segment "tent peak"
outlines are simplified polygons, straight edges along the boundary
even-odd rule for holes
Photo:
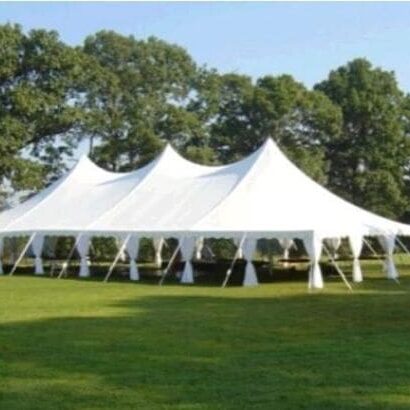
[[[277,149],[278,147],[277,143],[276,143],[272,137],[267,137],[264,143],[262,144],[261,148],[264,149],[273,149],[271,148]]]

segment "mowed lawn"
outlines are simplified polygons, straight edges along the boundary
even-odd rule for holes
[[[365,282],[349,293],[338,278],[326,279],[326,289],[309,295],[304,281],[285,281],[262,285],[256,288],[165,285],[114,282],[105,284],[94,280],[61,280],[28,276],[0,277],[0,409],[251,409],[350,409],[355,408],[410,409],[410,260],[402,259],[400,285],[383,278],[379,261],[364,265]]]

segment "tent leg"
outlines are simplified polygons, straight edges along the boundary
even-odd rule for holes
[[[221,286],[222,288],[226,287],[232,273],[235,263],[239,256],[239,251],[242,247],[246,236],[244,235],[241,240],[237,248],[237,250],[232,261],[230,266],[226,273],[225,279],[224,280]]]
[[[343,281],[350,291],[352,291],[353,290],[350,284],[344,274],[331,254],[326,247],[327,246],[323,246],[323,248],[328,256],[331,260],[332,263],[336,269],[336,270],[341,277]]]
[[[163,273],[161,278],[159,282],[159,285],[162,285],[167,275],[169,270],[175,259],[179,250],[180,250],[181,246],[180,242],[177,247],[171,257],[166,268]],[[183,239],[182,240],[183,242]]]
[[[374,249],[370,244],[368,241],[363,238],[363,242],[366,244],[373,254],[373,255],[377,257],[379,256]],[[405,246],[403,245],[405,244],[401,244],[401,240],[400,242],[397,237],[396,235],[396,239],[401,246],[405,248],[403,248],[408,254],[409,252]],[[394,278],[393,280],[398,284],[400,284],[400,282],[398,278]],[[382,266],[384,262],[385,261],[382,261]]]
[[[104,282],[107,282],[111,275],[118,261],[125,250],[127,244],[129,240],[131,235],[128,235],[126,238],[118,251],[116,256],[107,273],[104,279]]]
[[[74,244],[70,251],[68,256],[66,260],[63,264],[62,268],[59,273],[57,277],[59,279],[64,275],[68,267],[69,262],[70,262],[72,257],[74,253],[79,240],[81,236],[81,233],[76,239]]]
[[[409,249],[407,248],[403,242],[399,239],[397,235],[396,236],[395,238],[397,242],[407,255],[409,255],[410,253]],[[394,281],[398,284],[400,284],[400,282],[398,278],[395,278]]]
[[[23,258],[29,247],[33,241],[35,236],[35,233],[33,233],[30,237],[28,241],[22,251],[15,263],[12,269],[9,274],[10,275],[12,276],[17,268],[17,267]]]

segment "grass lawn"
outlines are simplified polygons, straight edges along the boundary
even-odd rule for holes
[[[91,280],[61,280],[28,276],[0,277],[0,408],[5,410],[20,409],[224,409],[350,409],[355,408],[410,409],[410,260],[402,260],[400,285],[383,279],[379,261],[364,265],[365,282],[349,293],[339,279],[327,279],[324,291],[308,294],[305,281],[285,281],[262,285],[256,288],[169,285],[161,287],[155,285],[120,282],[103,283]]]

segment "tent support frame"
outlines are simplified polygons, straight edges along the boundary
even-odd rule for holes
[[[30,237],[19,256],[14,265],[12,269],[9,274],[11,276],[13,275],[22,259],[23,259],[29,247],[33,241],[35,237],[36,234],[34,232]]]
[[[115,258],[110,267],[103,281],[104,283],[108,282],[109,279],[112,274],[113,271],[118,262],[118,261],[125,250],[128,242],[131,236],[131,234],[128,234],[118,251]]]
[[[410,254],[410,251],[409,250],[405,245],[401,239],[400,240],[397,234],[395,238],[397,242],[404,251],[406,254]]]
[[[230,266],[227,271],[225,277],[225,278],[221,286],[223,288],[225,288],[229,280],[233,270],[234,266],[239,255],[239,249],[242,247],[246,237],[244,234],[238,246],[235,254]]]
[[[178,245],[175,250],[170,259],[163,273],[159,282],[159,284],[161,287],[165,279],[168,274],[169,270],[173,263],[181,247],[181,242],[183,242],[184,238],[182,238],[181,241],[179,241]]]
[[[378,257],[379,256],[369,242],[363,237],[363,241],[368,247],[372,252],[374,256]],[[400,282],[398,278],[394,278],[393,280],[398,284],[400,285]],[[400,241],[399,243],[397,236],[395,238],[398,243],[401,244],[402,247],[405,245],[400,243],[402,242]],[[408,254],[408,251],[406,247],[403,248]],[[383,264],[383,260],[381,260],[382,266]]]
[[[328,257],[329,257],[337,272],[342,279],[345,284],[350,291],[353,291],[352,287],[348,281],[345,275],[335,260],[333,256],[330,251],[329,251],[325,245],[323,245],[323,249],[324,249]]]
[[[65,262],[64,262],[60,271],[57,277],[59,279],[61,279],[64,274],[66,273],[69,263],[71,260],[74,254],[75,250],[80,238],[81,238],[82,234],[79,234],[76,238],[74,243]]]

